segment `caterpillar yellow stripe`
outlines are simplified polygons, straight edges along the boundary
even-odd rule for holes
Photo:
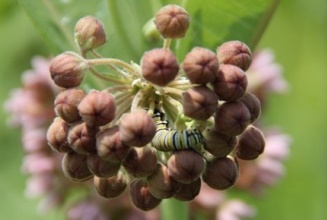
[[[194,128],[195,129],[176,130],[170,129],[167,120],[163,120],[165,114],[159,111],[155,111],[153,118],[155,122],[157,127],[155,135],[152,141],[152,146],[156,148],[157,150],[162,151],[177,151],[181,150],[192,149],[198,151],[198,153],[204,141],[202,134],[198,129]]]

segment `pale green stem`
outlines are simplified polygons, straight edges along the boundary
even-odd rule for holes
[[[129,85],[118,85],[116,86],[110,87],[103,90],[104,92],[113,93],[125,90],[131,89],[131,86]]]
[[[170,39],[166,38],[168,39],[164,39],[163,48],[168,49],[170,48],[171,43],[171,39]]]
[[[89,69],[93,75],[103,80],[112,84],[125,84],[127,83],[121,80],[114,79],[110,77],[108,77],[99,73],[95,70],[92,68]]]
[[[164,220],[186,220],[190,219],[189,216],[187,204],[186,202],[179,201],[173,198],[169,198],[171,199],[165,199],[162,201],[160,206],[161,210],[161,219]]]
[[[166,93],[166,94],[170,96],[174,99],[180,102],[182,101],[182,95],[183,91],[178,89],[169,87],[165,87],[164,90]]]
[[[90,65],[116,65],[121,67],[127,70],[129,73],[134,74],[135,71],[133,67],[128,63],[118,59],[112,58],[97,58],[95,59],[91,59],[87,60],[87,64]],[[125,75],[129,77],[131,76]]]

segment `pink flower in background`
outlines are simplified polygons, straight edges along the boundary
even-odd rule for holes
[[[230,199],[222,205],[218,211],[216,216],[216,220],[240,220],[246,218],[253,218],[256,214],[256,209],[253,207],[238,199]]]
[[[283,94],[289,90],[289,86],[282,73],[283,71],[282,66],[275,62],[274,52],[270,49],[264,49],[254,53],[253,59],[252,63],[250,67],[247,71],[248,82],[249,82],[247,90],[255,94],[263,103],[266,98],[266,95],[270,93],[276,93]]]

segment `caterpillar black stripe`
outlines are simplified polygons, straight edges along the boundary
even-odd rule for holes
[[[175,151],[188,149],[192,149],[196,151],[200,151],[199,150],[204,141],[204,139],[201,132],[197,129],[174,130],[169,128],[168,121],[164,119],[164,113],[159,111],[155,111],[153,117],[157,127],[155,136],[152,141],[152,146],[161,151]]]

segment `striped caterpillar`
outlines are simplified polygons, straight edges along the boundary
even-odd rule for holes
[[[168,121],[164,119],[164,113],[160,112],[161,111],[156,110],[153,116],[155,122],[157,127],[155,135],[152,141],[152,146],[156,148],[157,150],[162,151],[177,151],[181,150],[192,149],[200,153],[201,146],[204,141],[202,134],[198,129],[194,128],[195,129],[175,130],[169,128]]]

